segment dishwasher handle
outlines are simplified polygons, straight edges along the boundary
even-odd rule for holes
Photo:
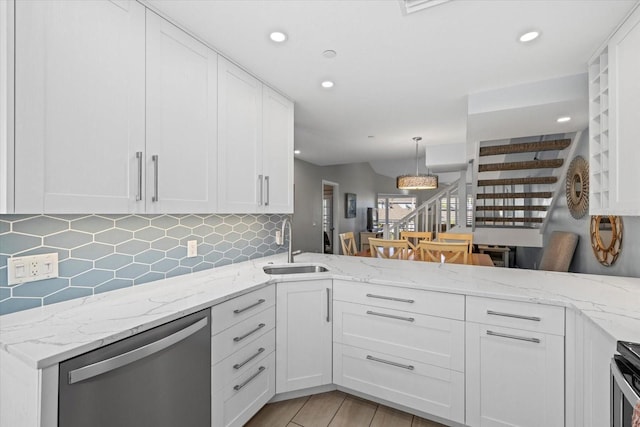
[[[208,325],[208,318],[204,318],[171,335],[146,345],[111,358],[98,362],[73,370],[68,373],[68,382],[70,385],[76,383],[92,378],[132,363],[161,351],[187,338]]]

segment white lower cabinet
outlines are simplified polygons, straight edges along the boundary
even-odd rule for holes
[[[277,368],[276,391],[282,393],[324,385],[332,383],[332,280],[315,280],[311,281],[277,283],[277,325],[276,332]]]
[[[212,427],[241,427],[275,395],[275,311],[275,284],[227,301],[212,308]]]
[[[466,424],[470,426],[531,426],[564,426],[564,308],[483,298],[467,297],[466,350]]]
[[[464,319],[464,296],[388,286],[353,284],[335,280],[334,285],[334,343],[333,360],[334,383],[340,386],[426,413],[460,423],[464,423],[464,322],[460,319]],[[449,318],[441,317],[445,313]]]

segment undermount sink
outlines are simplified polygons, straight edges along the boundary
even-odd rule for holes
[[[262,268],[266,274],[279,275],[295,274],[312,273],[316,273],[325,272],[329,270],[321,265],[278,265],[280,266],[272,265],[269,265]]]

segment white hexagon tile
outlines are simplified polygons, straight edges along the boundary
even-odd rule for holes
[[[0,220],[0,315],[149,282],[157,280],[266,256],[287,250],[275,244],[275,230],[287,215],[30,215],[1,215]],[[57,251],[59,258],[59,278],[44,280],[13,286],[7,285],[7,258],[14,256],[23,256]],[[190,239],[198,242],[198,256],[187,259],[187,243]]]

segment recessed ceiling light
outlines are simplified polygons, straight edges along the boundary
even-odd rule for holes
[[[523,34],[519,37],[520,42],[526,43],[532,41],[536,39],[540,36],[540,32],[538,31],[530,31]]]
[[[572,117],[566,116],[562,117],[559,117],[557,120],[558,123],[563,123],[568,122],[572,119],[570,118]]]
[[[297,155],[301,153],[301,151],[297,149],[295,151],[294,149],[294,154]]]
[[[332,81],[326,80],[321,83],[321,86],[324,88],[332,88],[334,86],[334,82]]]
[[[285,33],[278,31],[274,31],[269,36],[272,41],[277,43],[281,43],[287,40],[287,36]]]

